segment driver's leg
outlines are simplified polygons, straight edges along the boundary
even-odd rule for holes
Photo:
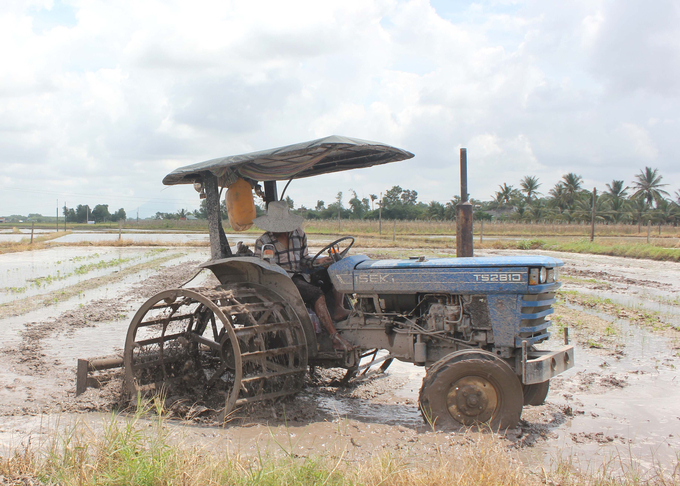
[[[335,289],[328,273],[327,269],[321,269],[311,274],[311,279],[314,285],[321,288],[326,297],[326,302],[328,306],[329,300],[333,305],[328,307],[331,312],[333,321],[338,321],[346,319],[352,312],[344,307],[344,295]]]
[[[346,319],[352,312],[344,307],[344,294],[341,293],[334,288],[333,287],[332,292],[334,304],[333,308],[332,315],[334,321],[338,321]]]
[[[354,347],[339,336],[334,326],[326,301],[325,297],[321,288],[309,283],[300,275],[293,275],[292,280],[298,289],[303,300],[307,306],[313,307],[321,323],[333,340],[334,349],[339,350],[350,350]]]
[[[333,341],[333,345],[334,349],[348,351],[354,347],[341,337],[338,334],[333,324],[326,302],[325,298],[322,294],[314,304],[314,309],[322,324],[329,334]]]

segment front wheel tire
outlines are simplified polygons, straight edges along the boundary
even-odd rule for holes
[[[434,365],[428,372],[420,391],[420,409],[426,421],[435,427],[454,429],[464,426],[487,424],[493,430],[512,428],[516,426],[520,419],[524,400],[520,381],[510,367],[503,361],[491,355],[480,359],[474,357],[458,359],[455,355],[450,359]]]

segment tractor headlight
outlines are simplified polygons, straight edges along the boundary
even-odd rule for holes
[[[529,268],[529,284],[532,285],[546,284],[547,283],[554,282],[554,269],[548,269],[544,267],[538,268]]]
[[[556,268],[551,268],[547,269],[547,282],[552,283],[556,282],[558,278],[558,269]]]
[[[529,284],[532,285],[538,285],[539,283],[539,269],[537,268],[530,268],[529,273]]]

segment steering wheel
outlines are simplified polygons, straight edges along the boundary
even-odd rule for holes
[[[333,248],[336,248],[336,251],[331,256],[335,263],[345,257],[348,252],[353,245],[355,241],[354,237],[350,236],[345,236],[334,241],[328,244],[319,251],[312,259],[310,265],[314,268],[316,260],[320,257],[322,253]],[[339,243],[346,240],[351,240],[347,247],[341,252],[339,252]],[[320,267],[324,265],[316,265]]]

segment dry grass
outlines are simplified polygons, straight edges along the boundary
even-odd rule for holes
[[[209,247],[210,245],[209,241],[200,241],[184,242],[166,241],[159,239],[155,240],[137,241],[126,239],[120,239],[122,240],[85,241],[62,243],[54,243],[54,246],[85,247]]]
[[[381,235],[379,222],[374,220],[341,220],[339,224],[337,220],[307,220],[304,226],[305,231],[310,234],[332,234],[381,236],[389,239],[393,234],[400,235],[456,235],[456,221],[427,221],[383,220]],[[590,224],[517,223],[513,222],[484,222],[483,231],[484,236],[517,237],[534,237],[543,236],[566,237],[582,237],[589,236],[591,229]],[[647,228],[643,226],[638,232],[638,226],[633,224],[596,224],[596,236],[601,237],[608,237],[625,236],[631,238],[647,238]],[[680,227],[666,226],[653,226],[651,230],[651,238],[680,238]],[[479,237],[482,226],[480,220],[474,223],[473,233]]]
[[[0,254],[18,252],[38,250],[56,247],[185,247],[189,248],[196,247],[209,247],[209,241],[179,242],[159,240],[136,241],[127,239],[116,240],[65,242],[56,242],[50,241],[71,233],[67,232],[53,233],[48,236],[38,238],[34,238],[33,244],[23,240],[19,242],[0,242]]]
[[[376,237],[390,238],[395,231],[397,235],[456,235],[456,221],[402,220],[382,220],[382,233],[380,233],[380,222],[376,220],[342,220],[332,219],[330,220],[307,220],[304,225],[305,231],[310,234],[347,235],[368,235]],[[585,237],[590,235],[590,223],[527,223],[523,222],[485,221],[483,227],[483,235],[488,236],[513,237]],[[130,218],[122,226],[123,231],[130,229],[207,233],[207,222],[203,220],[144,220],[136,221]],[[635,224],[605,224],[597,223],[596,228],[596,237],[622,237],[647,239],[647,226],[639,227]],[[118,231],[118,223],[102,223],[94,225],[68,223],[68,230],[99,231],[114,233]],[[665,225],[651,227],[651,238],[680,238],[680,227]],[[0,228],[14,229],[31,227],[30,223],[14,224],[0,224]],[[482,228],[482,221],[475,221],[473,231],[475,235],[479,235]],[[261,231],[253,226],[246,233],[257,234]],[[233,231],[226,220],[223,224],[227,233]],[[35,227],[52,229],[53,225],[42,224]]]
[[[510,486],[556,484],[605,486],[651,484],[667,485],[678,484],[678,475],[657,469],[643,473],[625,464],[607,464],[596,471],[581,473],[567,460],[558,461],[553,469],[547,470],[540,465],[532,467],[522,463],[501,437],[490,433],[469,433],[450,436],[458,444],[453,453],[445,456],[434,449],[428,457],[414,457],[405,452],[375,451],[371,460],[364,463],[346,463],[342,452],[338,457],[298,457],[283,447],[276,453],[260,451],[256,457],[246,457],[233,452],[220,453],[197,447],[187,448],[172,442],[170,430],[164,422],[163,400],[158,398],[139,407],[136,413],[129,417],[113,416],[103,420],[101,427],[90,426],[83,422],[53,433],[45,444],[25,446],[0,459],[0,484],[111,485],[342,485],[395,486],[493,485]],[[613,468],[623,472],[619,478],[610,473]]]
[[[30,235],[17,242],[7,241],[0,241],[0,254],[33,250],[48,248],[50,245],[50,241],[68,234],[71,232],[57,232],[35,237],[33,243],[30,243]]]

